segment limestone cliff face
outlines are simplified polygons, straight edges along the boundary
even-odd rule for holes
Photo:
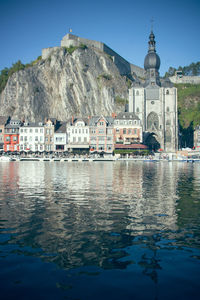
[[[108,55],[101,51],[90,48],[83,49],[79,48],[75,50],[72,54],[69,54],[66,49],[61,47],[57,49],[45,60],[41,60],[37,65],[15,73],[10,77],[4,90],[0,96],[0,115],[8,115],[20,119],[24,118],[30,121],[36,121],[44,119],[46,117],[54,117],[60,120],[65,120],[73,115],[80,116],[86,116],[100,114],[104,114],[109,115],[113,112],[123,111],[124,107],[124,103],[120,105],[115,101],[117,97],[128,99],[128,90],[125,78],[121,76],[116,66]]]

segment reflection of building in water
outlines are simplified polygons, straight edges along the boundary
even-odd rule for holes
[[[118,259],[125,256],[127,251],[113,251],[113,249],[123,249],[133,244],[133,237],[138,235],[149,236],[149,248],[156,243],[153,239],[154,233],[176,229],[177,217],[176,211],[177,183],[184,170],[182,163],[127,162],[67,163],[56,162],[52,163],[48,162],[16,162],[6,164],[5,168],[0,168],[0,189],[4,190],[4,194],[0,194],[1,204],[0,217],[5,219],[9,228],[16,228],[16,233],[12,238],[12,242],[39,248],[46,253],[54,254],[45,257],[66,268],[78,267],[85,265],[94,265],[106,268],[125,268],[129,261],[123,262]],[[190,168],[189,164],[184,164],[186,171]],[[44,257],[43,252],[39,255]]]

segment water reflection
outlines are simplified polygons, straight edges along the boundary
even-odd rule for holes
[[[41,257],[45,261],[53,262],[65,269],[70,269],[83,266],[96,266],[105,269],[125,269],[129,266],[136,264],[142,269],[144,273],[157,283],[158,270],[162,269],[158,253],[159,249],[167,249],[185,246],[198,247],[200,218],[199,201],[200,181],[199,176],[200,164],[140,162],[70,163],[52,162],[12,162],[1,164],[0,173],[0,223],[1,233],[9,233],[9,238],[3,244],[17,245],[15,253]],[[144,249],[137,255],[137,249],[138,245]]]

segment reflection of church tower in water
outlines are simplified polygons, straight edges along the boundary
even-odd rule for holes
[[[161,148],[166,151],[173,152],[177,150],[178,146],[178,126],[177,103],[177,90],[169,80],[170,79],[162,79],[159,75],[160,59],[156,52],[155,45],[155,37],[152,30],[149,37],[149,49],[144,61],[144,67],[146,72],[145,81],[135,81],[129,91],[129,112],[134,112],[140,119],[143,125],[144,141],[147,145],[151,145],[152,149]]]

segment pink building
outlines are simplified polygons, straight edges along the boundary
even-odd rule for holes
[[[103,116],[96,116],[91,118],[90,121],[89,125],[90,129],[90,139],[89,143],[90,147],[90,153],[96,153],[94,152],[101,153],[112,154],[114,149],[113,130],[113,118],[111,117],[106,117],[102,115]]]

